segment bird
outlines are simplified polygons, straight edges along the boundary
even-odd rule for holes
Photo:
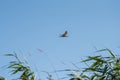
[[[59,36],[62,37],[69,37],[67,36],[68,32],[66,30],[64,33]]]

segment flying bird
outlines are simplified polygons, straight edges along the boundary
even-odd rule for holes
[[[68,32],[66,31],[59,37],[69,37],[67,36]]]

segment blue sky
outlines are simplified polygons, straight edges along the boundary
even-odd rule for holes
[[[14,59],[8,58],[3,56],[3,54],[16,52],[19,55],[21,55],[21,51],[23,52],[27,59],[29,59],[28,53],[30,52],[32,55],[32,61],[30,61],[31,65],[33,63],[37,65],[40,69],[40,71],[45,70],[50,71],[54,70],[51,67],[50,63],[47,57],[49,57],[57,70],[67,68],[66,66],[61,63],[61,61],[65,62],[69,64],[72,60],[72,62],[76,62],[80,61],[80,57],[84,57],[90,55],[95,55],[97,54],[93,53],[95,51],[94,46],[98,49],[106,48],[110,48],[112,50],[117,53],[119,53],[120,41],[120,36],[119,38],[120,32],[120,4],[119,6],[120,1],[118,0],[64,0],[13,0],[4,0],[0,1],[0,54],[0,64],[5,65],[10,61]],[[60,38],[59,35],[63,33],[66,29],[68,32],[68,36],[70,37],[64,38]],[[42,54],[37,50],[38,48],[42,49],[47,55]],[[1,70],[1,75],[6,76],[6,70]]]

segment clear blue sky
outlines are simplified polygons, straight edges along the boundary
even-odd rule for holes
[[[95,51],[94,47],[97,47],[99,49],[105,48],[109,48],[115,52],[119,53],[120,52],[118,47],[120,47],[120,36],[119,38],[120,32],[120,0],[1,0],[0,3],[0,62],[1,66],[4,65],[9,64],[6,62],[13,60],[12,58],[4,57],[3,54],[9,53],[13,53],[14,51],[20,55],[21,55],[21,51],[23,52],[25,57],[26,56],[28,60],[29,58],[28,53],[29,51],[32,55],[32,60],[33,58],[31,65],[32,63],[36,64],[36,66],[40,68],[40,71],[45,70],[49,71],[53,71],[49,61],[45,55],[40,53],[37,49],[39,48],[43,50],[51,60],[57,70],[67,68],[67,67],[60,62],[62,61],[66,63],[72,62],[76,62],[80,61],[80,57],[84,57],[90,55],[95,55],[94,51]],[[0,75],[5,76],[11,78],[6,70],[0,69]],[[68,32],[68,36],[70,37],[64,38],[60,38],[59,35],[63,33],[66,29]],[[41,73],[42,74],[46,75],[47,74]]]

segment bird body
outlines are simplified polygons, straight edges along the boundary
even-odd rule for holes
[[[59,37],[69,37],[67,36],[68,32],[66,31]]]

